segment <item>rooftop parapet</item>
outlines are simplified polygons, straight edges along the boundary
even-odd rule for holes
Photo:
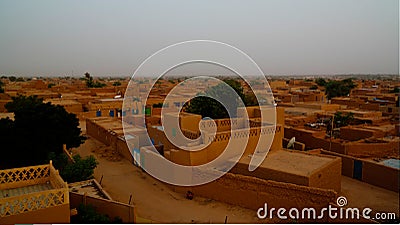
[[[68,187],[67,183],[63,181],[58,172],[53,166],[51,160],[49,165],[32,166],[12,169],[0,170],[0,218],[19,214],[46,208],[67,204],[69,204],[69,200]]]

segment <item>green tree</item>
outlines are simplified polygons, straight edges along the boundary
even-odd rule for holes
[[[245,94],[244,94],[242,85],[236,80],[231,79],[227,79],[223,81],[235,90],[235,91],[244,102],[245,100],[244,101],[245,98]]]
[[[98,213],[92,205],[88,205],[80,204],[77,209],[78,213],[77,215],[71,218],[73,224],[74,223],[82,223],[95,224],[99,224],[110,223],[111,222],[109,217],[105,215]]]
[[[202,115],[202,117],[210,117],[214,119],[229,118],[228,112],[222,104],[216,100],[212,98],[204,96],[197,96],[188,103],[184,104],[184,111],[197,114]],[[235,91],[246,106],[254,105],[258,105],[255,95],[246,95],[243,93],[243,89],[241,85],[238,81],[231,79],[227,79],[223,81],[235,90]],[[231,99],[231,93],[227,89],[226,85],[222,84],[218,84],[218,85],[211,87],[205,91],[205,95],[206,94],[215,98],[224,99]],[[236,115],[236,110],[239,105],[239,98],[238,100],[232,102],[228,102],[226,105],[229,111],[233,112],[233,117],[237,116]]]
[[[14,76],[10,76],[9,79],[9,81],[14,82],[18,79]]]
[[[162,108],[163,107],[163,103],[161,102],[159,103],[157,103],[153,104],[153,108]]]
[[[247,94],[244,96],[244,100],[245,106],[257,106],[259,105],[258,102],[256,95],[253,93],[249,93],[251,94]]]
[[[86,86],[89,88],[98,88],[105,87],[106,85],[106,84],[96,81],[94,81],[92,76],[87,72],[83,75],[86,76],[82,79],[86,80]]]
[[[202,115],[203,119],[205,117],[209,117],[214,119],[229,118],[229,116],[228,111],[224,108],[222,104],[215,100],[209,97],[202,96],[198,96],[198,97],[193,98],[187,106],[185,104],[184,109],[185,111],[191,113]]]
[[[75,162],[73,163],[61,163],[62,168],[60,168],[60,174],[63,178],[66,181],[71,183],[85,180],[92,179],[93,178],[94,170],[98,164],[96,160],[92,155],[82,159],[80,155],[76,155],[73,157]]]
[[[399,87],[395,87],[394,89],[389,92],[390,93],[400,93],[400,88]]]
[[[48,161],[52,160],[52,163],[54,167],[60,171],[64,169],[68,163],[68,156],[62,152],[61,153],[49,152],[48,155]]]
[[[4,93],[4,87],[3,89],[4,84],[0,79],[0,93]]]
[[[326,84],[326,80],[322,78],[317,78],[315,81],[315,83],[319,86],[325,86]]]
[[[61,106],[52,105],[51,103],[43,103],[43,101],[35,96],[18,96],[13,98],[13,101],[6,104],[5,106],[8,111],[14,113],[14,122],[8,118],[0,120],[0,134],[2,138],[2,145],[3,155],[0,159],[0,167],[13,167],[33,165],[44,163],[48,163],[48,155],[50,152],[61,153],[63,144],[66,144],[68,148],[73,147],[77,147],[84,142],[85,137],[81,136],[81,130],[79,127],[79,121],[75,114],[69,113]]]
[[[334,80],[330,81],[325,84],[325,92],[327,96],[328,99],[330,99],[334,97],[338,97],[345,96],[349,95],[350,92],[356,85],[353,83],[351,78],[347,79],[339,81]]]
[[[349,125],[351,123],[354,121],[354,114],[350,112],[351,113],[347,113],[343,114],[342,112],[336,112],[334,116],[334,123],[336,128],[338,128]]]
[[[113,86],[121,86],[121,82],[117,81],[113,83]]]

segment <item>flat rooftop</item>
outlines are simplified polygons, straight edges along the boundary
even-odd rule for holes
[[[313,172],[318,170],[326,165],[330,164],[335,159],[331,157],[307,154],[293,151],[283,150],[278,151],[273,151],[269,152],[265,160],[261,163],[260,167],[269,169],[274,170],[306,177],[310,176]],[[238,162],[247,165],[250,163],[250,157],[244,157]]]
[[[309,115],[320,112],[324,112],[323,110],[310,108],[298,107],[284,107],[284,110],[285,114],[305,115]]]
[[[122,123],[120,120],[111,118],[109,117],[99,117],[91,119],[92,121],[101,127],[107,130],[114,130],[123,129]]]
[[[143,127],[134,126],[136,127],[127,126],[129,127],[124,130],[127,132],[136,133],[140,133],[147,132],[147,129]]]
[[[400,160],[398,159],[388,159],[381,162],[381,163],[385,165],[386,166],[391,167],[396,169],[400,169]]]
[[[122,101],[125,99],[123,98],[107,98],[103,99],[98,99],[99,102],[111,102],[118,101]],[[105,93],[108,94],[110,93]]]
[[[82,104],[78,102],[78,101],[70,99],[49,99],[44,101],[45,103],[49,102],[53,104],[62,105],[71,105]]]
[[[18,196],[32,193],[50,190],[54,189],[50,183],[51,182],[47,182],[47,183],[31,185],[17,188],[15,188],[0,190],[0,199],[5,198]]]
[[[361,128],[372,130],[377,130],[385,132],[388,132],[394,129],[395,129],[395,125],[391,124],[385,124],[387,125],[373,126],[364,126]]]
[[[78,182],[68,184],[69,190],[69,191],[74,193],[85,194],[88,196],[112,200],[110,196],[105,191],[97,181],[93,179],[89,180]]]

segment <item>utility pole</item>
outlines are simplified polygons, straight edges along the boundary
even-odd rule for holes
[[[332,140],[334,125],[334,115],[332,115],[331,124],[330,139],[330,144],[329,151],[331,151],[332,144]]]

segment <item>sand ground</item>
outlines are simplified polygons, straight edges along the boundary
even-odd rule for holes
[[[391,191],[363,182],[344,176],[342,176],[342,188],[341,195],[346,197],[348,202],[347,207],[356,207],[360,209],[368,207],[372,209],[374,213],[375,212],[394,212],[399,217],[399,193]]]

